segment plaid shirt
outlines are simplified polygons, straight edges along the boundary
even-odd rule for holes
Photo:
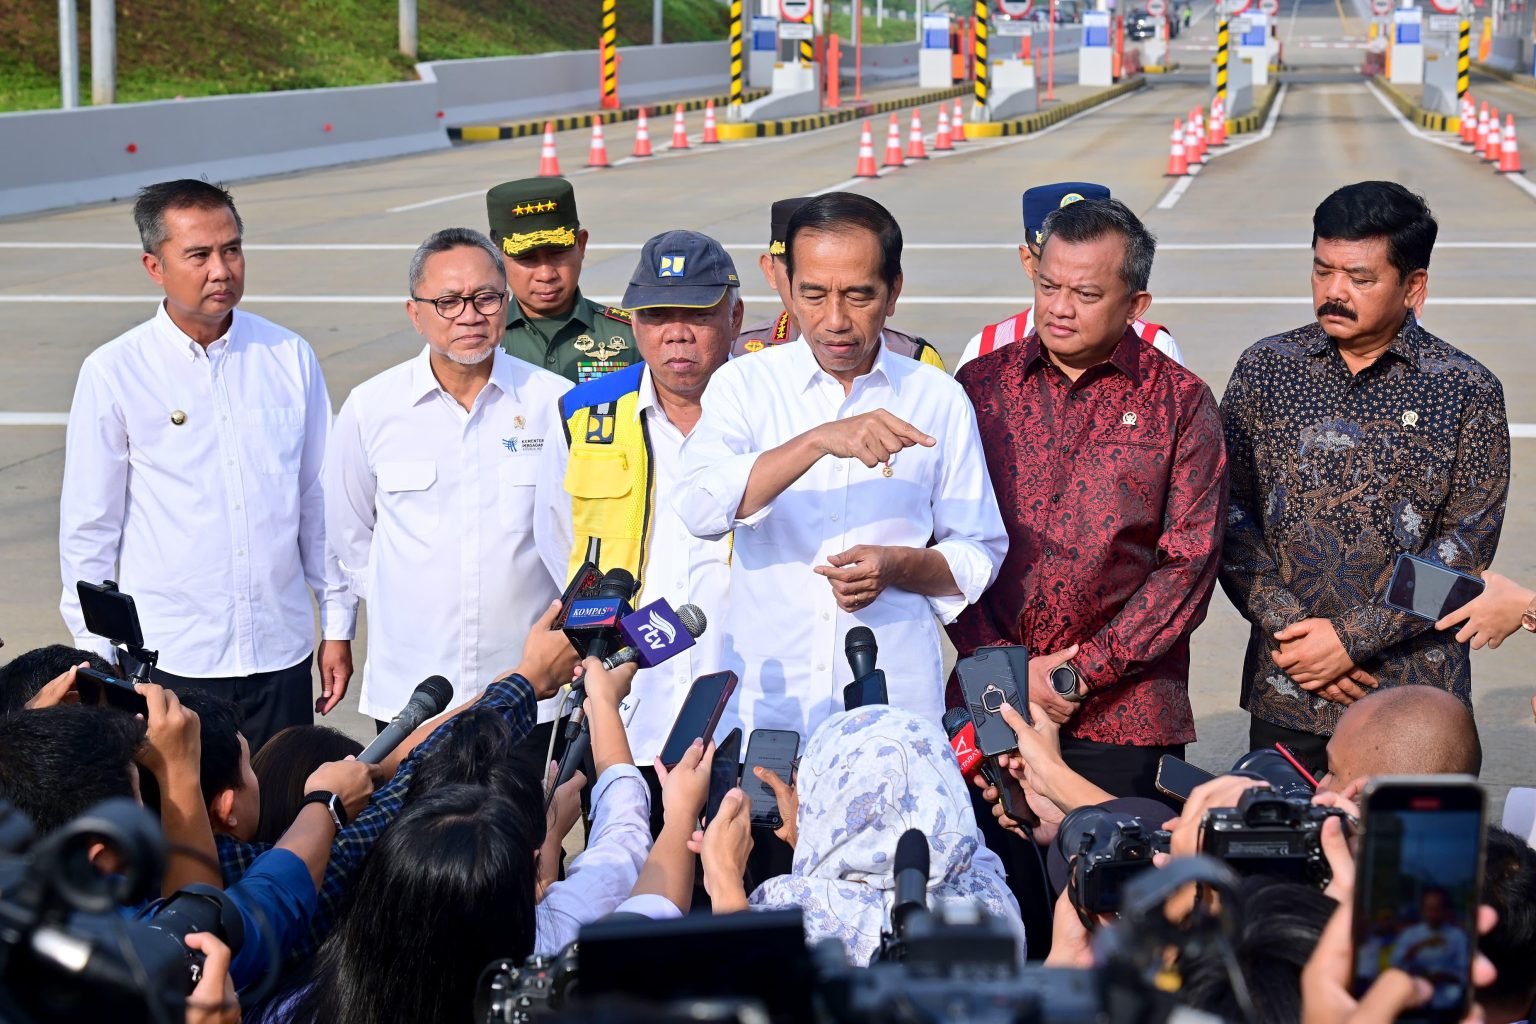
[[[284,956],[287,963],[309,956],[329,933],[355,878],[372,846],[403,810],[407,790],[420,763],[438,744],[447,731],[440,725],[410,753],[392,778],[375,791],[364,811],[336,836],[318,893],[316,909],[306,934]],[[527,681],[515,675],[493,683],[478,700],[478,705],[499,711],[512,728],[515,739],[521,740],[531,732],[535,723],[535,702],[532,687]],[[215,836],[225,888],[238,882],[261,854],[272,848],[272,844],[244,842],[223,834]]]

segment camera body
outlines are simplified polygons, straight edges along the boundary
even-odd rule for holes
[[[1337,809],[1314,806],[1308,796],[1283,794],[1273,789],[1254,788],[1243,793],[1236,808],[1215,808],[1205,814],[1201,851],[1224,862],[1239,874],[1276,876],[1322,888],[1331,881],[1331,870],[1321,846],[1321,827],[1328,818],[1341,815]]]
[[[1134,878],[1151,867],[1154,853],[1169,851],[1170,832],[1150,828],[1137,817],[1096,807],[1082,807],[1071,812],[1062,822],[1056,839],[1058,850],[1069,864],[1068,891],[1075,907],[1083,914],[1118,913],[1125,885]]]
[[[498,1024],[528,1024],[535,1019],[548,1016],[562,1006],[573,987],[576,975],[578,943],[573,943],[554,956],[533,954],[519,965],[510,960],[500,960],[488,965],[482,973],[476,992],[475,1020]]]

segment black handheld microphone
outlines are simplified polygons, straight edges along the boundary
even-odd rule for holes
[[[881,942],[872,962],[898,962],[906,960],[906,937],[912,921],[928,915],[927,890],[930,866],[929,848],[925,833],[914,828],[903,833],[897,843],[893,864],[894,876],[894,889],[889,931],[882,931]]]
[[[364,750],[356,759],[366,764],[377,764],[387,756],[423,722],[441,713],[453,699],[453,687],[443,676],[433,675],[418,685],[407,703],[384,730]]]
[[[869,627],[860,625],[849,630],[845,638],[845,651],[854,679],[859,679],[876,670],[877,646],[875,635]]]

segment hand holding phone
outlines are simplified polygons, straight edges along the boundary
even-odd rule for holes
[[[1002,714],[1003,705],[1011,705],[1026,723],[1032,724],[1029,707],[1019,680],[1028,680],[1028,654],[1025,648],[1017,646],[983,648],[957,662],[955,669],[975,730],[977,747],[987,760],[1004,809],[1008,816],[1029,829],[1040,825],[1040,819],[1028,805],[1021,789],[1014,785],[997,766],[996,756],[1018,749],[1018,736]]]
[[[1415,555],[1401,554],[1397,558],[1384,601],[1389,606],[1419,618],[1436,622],[1468,603],[1483,592],[1486,583],[1480,578],[1455,571]]]
[[[705,826],[714,819],[726,794],[736,787],[740,780],[741,728],[734,728],[716,749],[711,766],[709,789],[703,819]]]
[[[742,786],[751,801],[752,824],[773,829],[782,828],[784,822],[775,792],[769,783],[757,777],[756,769],[764,768],[788,786],[793,784],[793,766],[799,751],[800,735],[794,731],[784,730],[759,729],[753,731],[749,739],[742,777]]]
[[[659,757],[668,770],[676,765],[695,739],[702,738],[706,744],[712,742],[715,730],[726,706],[737,684],[737,676],[732,671],[723,671],[699,677],[692,685]]]
[[[1214,779],[1213,774],[1172,755],[1163,755],[1159,761],[1154,785],[1160,792],[1181,802],[1187,801],[1195,788]]]

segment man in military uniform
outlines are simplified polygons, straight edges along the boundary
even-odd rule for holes
[[[589,233],[580,226],[572,184],[562,177],[526,178],[501,184],[487,192],[490,237],[507,257],[507,277],[512,297],[503,347],[509,354],[580,384],[639,361],[628,311],[586,300],[577,286]]]
[[[784,258],[789,219],[811,197],[799,197],[773,202],[771,209],[771,239],[768,251],[760,256],[759,264],[765,279],[781,298],[782,308],[773,318],[742,328],[731,351],[732,358],[797,339],[800,334],[799,326],[789,311],[791,304],[790,286]],[[928,341],[897,330],[887,324],[883,329],[884,342],[890,351],[918,359],[941,370],[945,369],[942,358]]]

